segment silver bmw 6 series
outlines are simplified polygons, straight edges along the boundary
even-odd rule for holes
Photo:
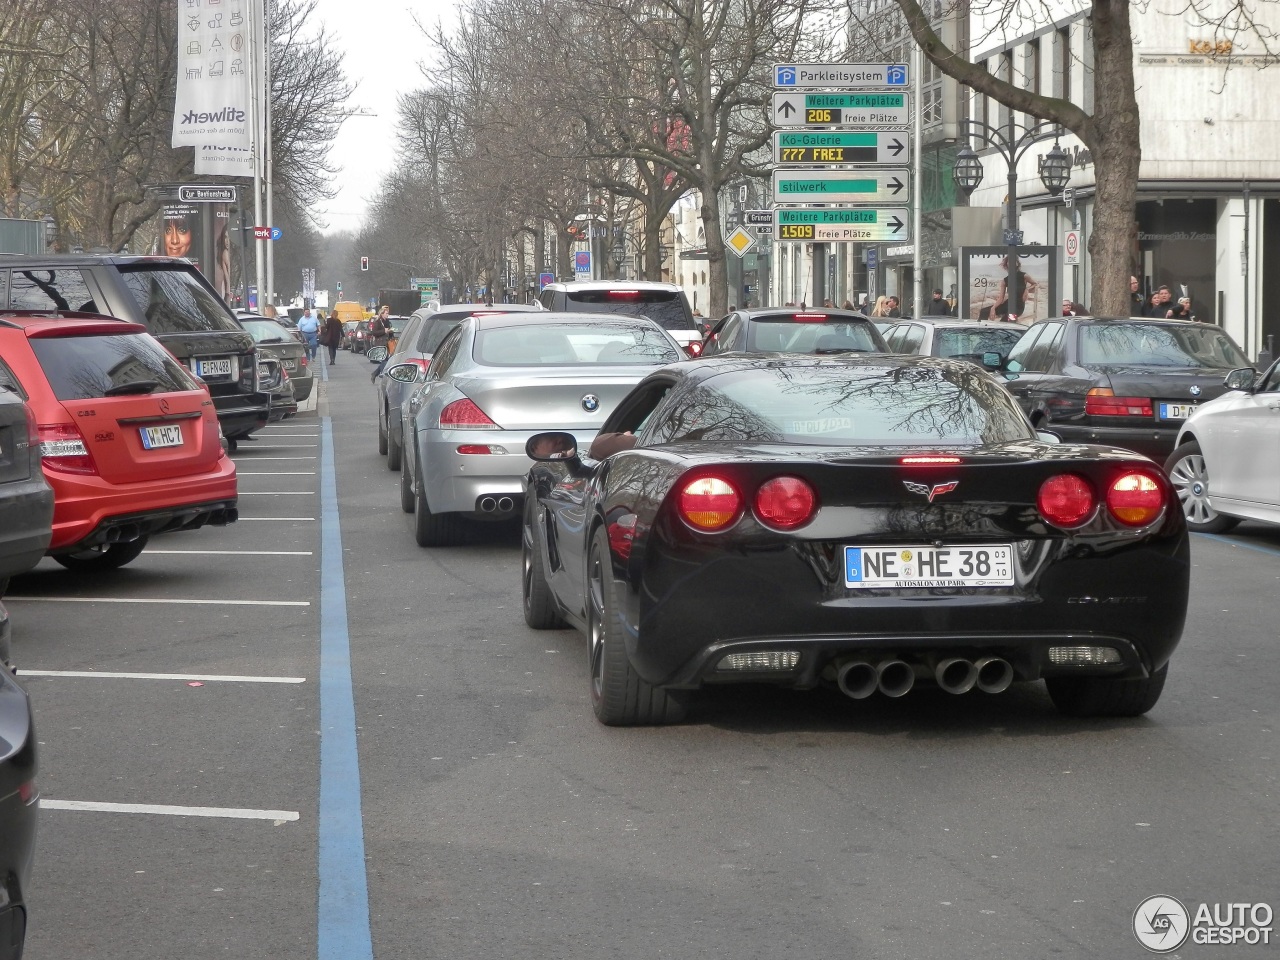
[[[532,463],[525,453],[525,442],[534,434],[551,430],[570,431],[585,451],[614,406],[653,369],[686,358],[683,349],[661,326],[644,318],[615,315],[541,313],[480,315],[466,319],[438,346],[425,379],[401,407],[405,454],[401,466],[401,507],[415,514],[415,537],[420,546],[446,546],[466,539],[469,519],[500,520],[517,516],[523,504],[524,482]]]

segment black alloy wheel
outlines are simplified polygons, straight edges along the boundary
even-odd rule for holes
[[[1085,718],[1096,717],[1135,717],[1144,714],[1154,707],[1162,692],[1167,678],[1168,663],[1147,677],[1136,678],[1071,677],[1067,676],[1049,677],[1045,680],[1049,695],[1058,710],[1066,716]]]
[[[526,499],[521,539],[522,583],[523,613],[527,625],[537,630],[560,629],[566,625],[557,608],[553,594],[547,581],[540,548],[534,528],[538,508],[535,495],[529,494]]]
[[[619,614],[618,587],[612,571],[611,555],[605,530],[601,525],[592,537],[587,570],[588,645],[591,703],[597,719],[609,726],[676,724],[685,719],[688,693],[669,691],[646,682],[637,675],[628,660],[623,641],[623,625]]]
[[[54,555],[53,559],[59,564],[72,571],[88,573],[117,569],[135,560],[144,550],[149,538],[144,536],[132,541],[106,544],[73,553]]]

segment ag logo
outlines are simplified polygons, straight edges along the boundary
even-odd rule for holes
[[[1162,954],[1169,953],[1181,947],[1188,937],[1190,925],[1190,917],[1182,903],[1173,897],[1160,895],[1150,897],[1139,904],[1133,916],[1133,931],[1140,944],[1152,952]]]

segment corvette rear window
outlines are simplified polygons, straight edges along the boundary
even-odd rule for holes
[[[655,424],[649,443],[692,441],[759,441],[847,445],[962,445],[1030,439],[1035,435],[1011,395],[981,371],[922,366],[790,367],[738,371],[709,378],[685,395],[663,424]]]
[[[56,397],[62,401],[96,399],[111,395],[179,392],[200,389],[198,384],[153,337],[144,334],[41,338],[28,340]]]

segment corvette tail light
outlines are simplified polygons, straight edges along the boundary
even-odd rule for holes
[[[93,475],[97,473],[97,469],[91,456],[88,452],[83,436],[74,424],[40,424],[37,429],[43,466],[60,472],[84,475]]]
[[[1091,388],[1086,395],[1085,412],[1089,416],[1151,417],[1153,412],[1150,398],[1137,397],[1117,397],[1110,388]]]
[[[1106,494],[1107,506],[1112,515],[1122,523],[1131,526],[1142,526],[1150,523],[1159,517],[1164,507],[1165,498],[1160,483],[1151,475],[1141,472],[1130,472],[1119,477],[1111,483]]]
[[[446,429],[501,429],[472,400],[465,398],[453,402],[444,407],[440,414],[440,427]]]
[[[713,476],[704,476],[688,482],[681,491],[679,498],[679,511],[683,519],[695,529],[706,531],[720,530],[730,525],[739,515],[742,505],[742,498],[736,488],[726,480]]]
[[[1095,500],[1092,486],[1081,477],[1073,474],[1061,474],[1048,479],[1041,485],[1037,498],[1037,507],[1041,516],[1049,523],[1060,528],[1071,528],[1079,526],[1089,518],[1094,510]]]
[[[765,526],[780,530],[793,530],[809,522],[816,512],[817,498],[811,486],[799,477],[781,476],[770,479],[759,487],[755,497],[755,514]]]

